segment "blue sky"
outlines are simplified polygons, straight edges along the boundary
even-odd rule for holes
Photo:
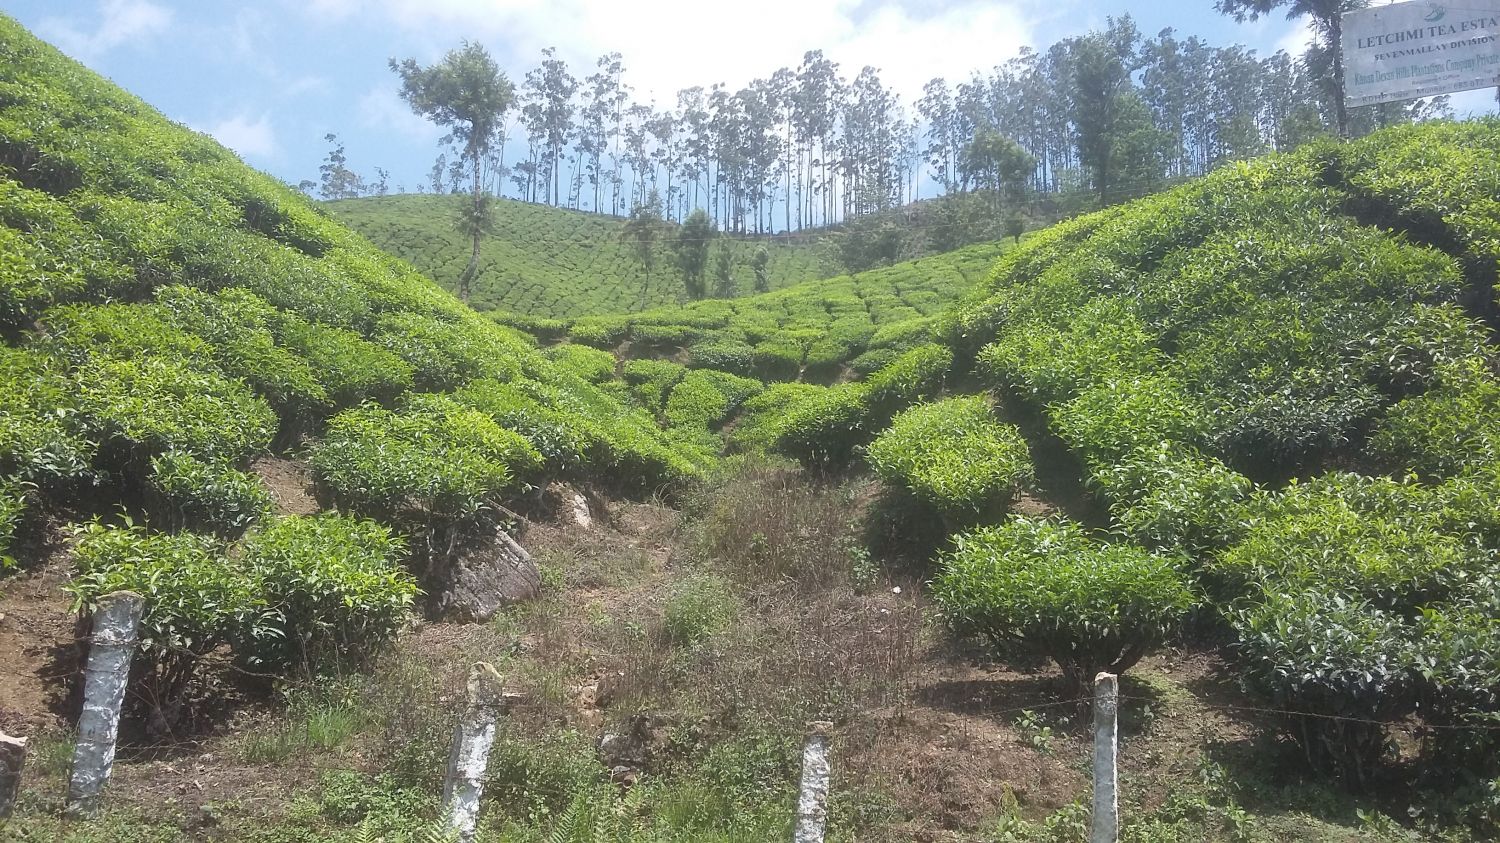
[[[414,190],[432,164],[439,132],[405,110],[386,59],[413,57],[426,64],[465,38],[485,43],[514,81],[523,77],[545,47],[554,46],[581,78],[601,53],[619,50],[638,99],[669,103],[679,88],[725,82],[735,86],[797,62],[806,49],[823,48],[850,78],[865,64],[875,65],[909,104],[927,78],[942,75],[954,80],[999,63],[1025,45],[1041,47],[1102,24],[1107,16],[1129,12],[1147,35],[1169,26],[1217,44],[1241,43],[1265,55],[1306,42],[1305,27],[1279,17],[1240,25],[1213,12],[1211,0],[1121,0],[1116,4],[1060,0],[773,0],[719,4],[683,0],[274,0],[0,0],[0,8],[46,40],[140,96],[173,119],[215,136],[251,164],[291,183],[317,176],[328,131],[340,134],[354,169],[370,176],[378,165],[390,171],[392,183]],[[1493,91],[1455,97],[1457,110],[1492,109]]]

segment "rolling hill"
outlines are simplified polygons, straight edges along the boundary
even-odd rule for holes
[[[472,286],[471,303],[477,310],[502,310],[524,315],[555,318],[633,312],[678,301],[682,290],[681,280],[671,267],[667,248],[659,246],[658,264],[648,278],[639,259],[621,239],[624,221],[606,216],[503,199],[495,204],[496,229],[482,244],[479,275]],[[404,259],[448,289],[455,289],[457,278],[467,264],[469,244],[453,227],[460,197],[429,195],[397,195],[332,201],[324,204],[332,215],[390,253]],[[818,239],[795,245],[775,240],[765,241],[770,254],[769,277],[773,289],[838,273],[837,255]],[[759,241],[732,241],[735,281],[742,292],[750,292],[754,280],[750,262]]]
[[[118,779],[138,783],[97,825],[60,819],[53,796],[72,738],[66,724],[38,743],[15,826],[26,839],[225,839],[442,838],[437,801],[451,732],[475,661],[493,663],[521,693],[487,761],[486,839],[766,840],[790,828],[805,723],[832,720],[838,733],[834,839],[1081,839],[1087,828],[1086,701],[1096,672],[1122,673],[1127,840],[1495,840],[1500,702],[1500,276],[1500,120],[1415,125],[1232,166],[1172,191],[1051,226],[1016,245],[985,244],[855,275],[828,277],[816,250],[783,250],[775,292],[678,306],[666,280],[632,302],[630,262],[609,220],[508,203],[478,304],[516,311],[478,314],[341,222],[462,255],[437,196],[314,204],[0,18],[0,598],[27,613],[21,633],[0,625],[1,695],[21,680],[52,683],[35,708],[64,712],[76,620],[109,591],[133,589],[147,600]],[[521,557],[501,532],[524,527],[538,556],[530,602],[478,624],[412,624],[475,565]]]

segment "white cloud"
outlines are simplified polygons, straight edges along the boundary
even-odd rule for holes
[[[392,132],[422,143],[434,143],[444,133],[438,127],[416,114],[401,100],[390,85],[378,85],[369,89],[358,101],[358,115],[362,126],[382,132]]]
[[[304,12],[326,20],[344,20],[354,15],[382,19],[429,45],[429,61],[464,38],[485,42],[502,60],[516,82],[539,58],[541,48],[554,45],[577,77],[589,75],[599,55],[615,50],[623,53],[627,81],[640,99],[668,103],[680,88],[723,81],[734,89],[781,66],[795,67],[808,49],[823,49],[851,80],[866,63],[881,68],[883,79],[911,102],[928,79],[941,75],[956,80],[1003,60],[1031,40],[1031,22],[1021,9],[1035,0],[955,0],[942,4],[911,0],[779,0],[706,6],[697,0],[464,0],[305,0]],[[519,54],[497,48],[527,45]]]
[[[75,20],[53,17],[42,20],[37,28],[39,32],[70,55],[80,59],[92,59],[128,42],[144,40],[165,30],[173,23],[172,11],[148,0],[103,0],[97,17],[97,27],[90,32]]]
[[[275,156],[279,149],[274,129],[267,114],[253,118],[247,114],[241,113],[200,129],[242,156],[248,157],[269,158]]]
[[[1290,29],[1277,41],[1273,51],[1283,50],[1293,57],[1301,56],[1315,39],[1315,36],[1310,16],[1305,15],[1297,19],[1289,22]]]

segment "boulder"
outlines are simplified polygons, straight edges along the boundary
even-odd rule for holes
[[[506,606],[540,597],[542,584],[540,570],[525,549],[501,529],[497,529],[493,538],[465,543],[454,551],[444,563],[438,564],[425,587],[429,597],[429,611],[434,618],[462,622],[486,622]]]

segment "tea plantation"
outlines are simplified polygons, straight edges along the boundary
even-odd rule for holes
[[[683,282],[672,260],[669,227],[655,248],[654,264],[649,274],[624,235],[624,219],[501,198],[495,205],[495,227],[482,243],[478,273],[472,285],[470,304],[479,311],[502,310],[528,316],[559,318],[638,311],[679,301],[683,293]],[[408,194],[340,200],[323,204],[332,215],[386,251],[408,261],[420,271],[451,291],[467,264],[471,246],[453,222],[464,199],[456,196]],[[731,252],[733,284],[743,293],[750,292],[754,277],[751,260],[762,243],[769,251],[768,280],[772,289],[833,274],[839,270],[837,250],[826,237],[811,235],[799,241],[767,240],[724,240]]]
[[[109,590],[134,589],[149,598],[143,637],[151,642],[141,692],[158,712],[170,712],[190,687],[200,658],[226,645],[239,662],[279,668],[364,661],[400,629],[418,592],[414,572],[425,572],[495,518],[496,504],[556,477],[589,479],[618,489],[669,489],[698,474],[697,454],[675,444],[649,417],[539,351],[530,337],[479,316],[402,262],[381,253],[293,191],[250,169],[206,137],[183,129],[0,17],[0,416],[0,568],[15,565],[23,547],[35,554],[50,522],[74,524],[78,575],[71,588],[81,609]],[[307,453],[328,513],[273,518],[268,492],[248,464],[271,452]]]
[[[1098,669],[1126,670],[1166,636],[1232,641],[1235,667],[1261,704],[1284,713],[1285,730],[1311,767],[1359,788],[1387,773],[1394,725],[1418,717],[1430,730],[1415,755],[1427,782],[1483,782],[1497,774],[1493,725],[1500,712],[1500,392],[1494,336],[1500,203],[1500,121],[1407,127],[1230,168],[1173,191],[1055,226],[999,258],[989,278],[938,318],[934,338],[865,380],[751,399],[734,433],[826,470],[862,461],[949,531],[934,582],[936,598],[956,628],[980,634],[1002,649],[1051,657],[1082,690]],[[1057,514],[1042,520],[996,513],[1031,475],[1017,428],[1003,420],[1019,421],[1033,443],[1060,443],[1111,520],[1109,534],[1091,538]],[[895,414],[919,397],[934,402]]]
[[[964,639],[1011,665],[1055,665],[1044,708],[1076,704],[1098,671],[1132,672],[1165,646],[1222,657],[1235,704],[1272,724],[1275,764],[1356,794],[1393,781],[1442,795],[1444,839],[1492,839],[1500,830],[1500,576],[1500,119],[1415,125],[1226,167],[1174,190],[1054,225],[1014,245],[989,244],[825,280],[817,247],[772,248],[772,293],[679,305],[667,271],[646,284],[611,220],[504,201],[482,264],[471,310],[401,258],[446,284],[463,268],[447,197],[411,196],[315,204],[104,81],[0,15],[0,583],[40,564],[65,565],[74,612],[121,588],[148,598],[132,698],[158,726],[205,698],[211,664],[261,676],[356,676],[404,636],[434,572],[508,526],[557,479],[610,501],[633,500],[662,524],[594,525],[592,536],[646,538],[608,558],[552,522],[539,531],[590,571],[584,632],[563,630],[552,577],[553,600],[479,628],[502,642],[483,653],[539,686],[530,723],[567,724],[566,753],[545,736],[507,735],[497,756],[518,790],[560,783],[526,808],[529,840],[585,795],[606,815],[671,822],[711,796],[725,807],[704,821],[731,837],[736,813],[760,811],[777,830],[794,753],[749,712],[862,717],[911,705],[949,705],[915,753],[941,751],[971,691],[921,697],[914,684],[971,665]],[[683,751],[625,798],[571,719],[583,671],[600,718],[616,673],[635,729]],[[413,717],[385,730],[391,767],[410,761],[429,791],[452,725]],[[318,505],[304,515],[282,513],[257,467],[269,458],[310,471]],[[849,791],[835,801],[849,838],[899,812]],[[699,686],[713,690],[670,729],[644,715],[650,703]],[[402,681],[367,671],[389,710],[409,715]],[[651,788],[686,769],[693,787],[651,809]],[[928,605],[954,635],[929,648]],[[869,589],[887,562],[909,588]],[[658,576],[624,598],[607,590],[631,576]],[[777,658],[733,649],[746,642],[782,647]],[[837,656],[846,684],[820,697]],[[730,640],[762,620],[777,634]],[[1032,728],[1032,748],[1050,747],[1051,729]],[[907,619],[911,641],[881,638]]]

